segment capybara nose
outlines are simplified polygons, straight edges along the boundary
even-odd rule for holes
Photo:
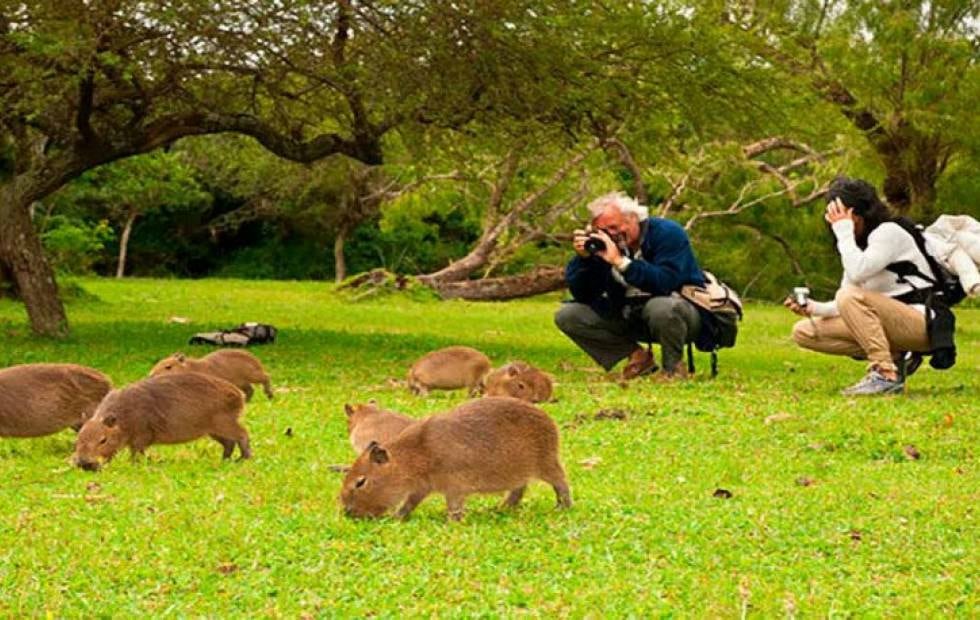
[[[76,461],[77,466],[87,471],[98,471],[99,467],[98,462],[80,459]]]

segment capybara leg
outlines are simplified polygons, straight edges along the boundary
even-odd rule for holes
[[[236,443],[235,441],[221,437],[217,435],[211,434],[210,437],[221,444],[223,448],[223,459],[228,459],[232,456]]]
[[[223,417],[215,421],[216,426],[214,434],[225,438],[231,440],[238,445],[242,459],[247,459],[251,457],[251,451],[249,445],[249,437],[246,429],[236,419],[229,417]]]
[[[263,389],[265,394],[270,401],[274,398],[274,393],[272,388],[271,383],[267,376],[262,382]]]
[[[449,520],[460,521],[464,515],[465,501],[465,495],[446,495],[446,499]]]
[[[249,436],[243,427],[242,430],[242,436],[237,441],[241,457],[242,460],[251,458],[252,454],[250,447]]]
[[[240,387],[244,393],[245,399],[246,402],[250,402],[254,393],[253,387],[249,384],[246,384]]]
[[[541,479],[552,485],[555,491],[557,499],[557,504],[559,508],[570,508],[573,504],[569,487],[565,473],[562,467],[559,463],[555,462],[546,469],[542,474]]]
[[[428,493],[426,492],[417,492],[410,495],[405,501],[396,513],[396,517],[402,520],[406,520],[418,505],[420,503],[427,497]]]
[[[512,490],[509,492],[504,502],[504,506],[509,508],[517,506],[521,501],[526,489],[526,485],[522,485],[522,486]]]

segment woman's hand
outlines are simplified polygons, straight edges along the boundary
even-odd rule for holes
[[[784,299],[783,305],[795,314],[806,317],[811,316],[812,312],[809,304],[803,306],[799,305],[791,296]]]
[[[848,219],[854,222],[853,209],[846,207],[839,197],[829,203],[827,206],[825,214],[825,220],[832,225],[839,221],[846,220]]]

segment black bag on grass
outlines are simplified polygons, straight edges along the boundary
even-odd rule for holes
[[[260,344],[271,344],[276,342],[278,330],[272,325],[249,322],[244,323],[233,329],[213,332],[198,333],[190,338],[189,344],[194,345],[245,346]]]

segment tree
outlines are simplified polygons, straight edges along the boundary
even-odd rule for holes
[[[396,3],[339,0],[326,6],[313,2],[242,3],[230,0],[184,2],[178,10],[166,4],[125,1],[105,4],[71,0],[2,1],[0,12],[0,261],[15,279],[35,333],[57,335],[68,333],[67,319],[54,280],[29,217],[29,207],[91,168],[125,157],[150,152],[184,137],[229,132],[247,134],[281,157],[305,163],[339,153],[371,166],[383,162],[383,137],[408,122],[460,127],[475,116],[506,109],[508,114],[526,114],[532,106],[517,95],[518,85],[537,84],[542,94],[569,74],[551,70],[554,63],[565,62],[556,44],[540,37],[524,40],[541,13],[527,3],[514,0],[458,5],[436,1]],[[555,111],[538,100],[534,103],[550,115]]]
[[[178,152],[156,151],[149,154],[130,158],[91,170],[66,186],[52,198],[61,210],[73,206],[82,208],[116,223],[120,242],[115,276],[122,279],[126,270],[127,253],[132,231],[137,218],[164,208],[176,211],[207,208],[211,197],[200,186]]]
[[[724,19],[750,35],[746,43],[766,61],[775,63],[826,101],[864,136],[884,171],[883,192],[889,203],[899,210],[930,220],[935,214],[936,184],[954,159],[976,149],[975,110],[980,81],[977,52],[980,41],[980,4],[972,0],[879,2],[831,0],[794,0],[753,4],[727,3]]]

